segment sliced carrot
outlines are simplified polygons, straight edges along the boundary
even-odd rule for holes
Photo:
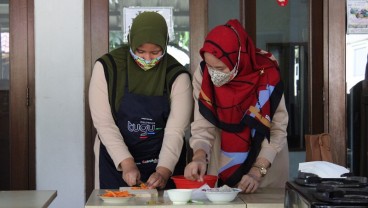
[[[148,187],[145,183],[141,183],[140,186],[142,189],[148,189]]]
[[[106,190],[104,194],[103,194],[100,196],[107,197],[129,197],[133,195],[128,192],[129,191],[124,190],[126,191],[114,191]]]
[[[132,190],[136,190],[149,189],[147,185],[144,183],[142,183],[138,186],[140,187],[131,187]]]

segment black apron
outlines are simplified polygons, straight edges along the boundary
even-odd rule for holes
[[[126,144],[136,163],[141,175],[141,181],[145,182],[155,170],[158,162],[158,158],[162,145],[166,123],[170,112],[170,103],[165,89],[163,96],[147,96],[130,93],[128,89],[128,81],[126,81],[124,94],[117,113],[117,124]],[[117,170],[104,145],[101,143],[100,148],[99,167],[100,189],[116,189],[128,186],[122,178],[122,172]],[[185,142],[178,162],[175,168],[173,175],[183,175],[186,162],[186,147]],[[170,178],[166,185],[165,189],[176,188],[173,182]]]

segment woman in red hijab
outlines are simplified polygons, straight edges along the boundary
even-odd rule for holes
[[[194,154],[191,162],[185,168],[185,178],[202,181],[205,174],[215,174],[219,176],[218,186],[226,185],[240,188],[246,193],[252,193],[259,187],[284,187],[289,175],[287,138],[288,115],[283,94],[283,85],[281,81],[277,62],[271,54],[256,48],[245,30],[237,20],[230,20],[224,25],[218,26],[208,33],[200,53],[203,60],[199,68],[194,74],[193,82],[195,103],[194,121],[191,125],[191,133],[190,144]]]

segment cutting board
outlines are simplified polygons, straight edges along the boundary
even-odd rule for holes
[[[121,191],[125,190],[132,194],[133,194],[137,197],[158,197],[158,193],[157,189],[132,189],[132,187],[120,187],[119,190]]]

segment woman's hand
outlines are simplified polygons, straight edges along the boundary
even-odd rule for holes
[[[172,174],[170,170],[164,167],[157,167],[156,170],[156,172],[152,173],[148,180],[147,180],[146,184],[148,187],[149,188],[158,188],[156,187],[163,189],[166,185],[167,181],[171,175]]]
[[[190,180],[196,180],[200,182],[203,182],[203,176],[205,175],[207,167],[206,153],[205,152],[201,150],[197,150],[193,157],[192,162],[191,162],[185,167],[184,176],[186,178]]]
[[[259,186],[262,179],[262,176],[259,167],[263,167],[267,169],[267,168],[271,166],[271,163],[266,159],[262,157],[259,157],[253,165],[253,166],[245,176],[244,174],[241,180],[237,185],[238,188],[242,189],[242,192],[247,193],[254,193],[257,189]]]
[[[140,173],[133,158],[128,158],[124,160],[120,163],[120,164],[122,171],[122,176],[123,180],[128,184],[126,185],[132,186],[137,184],[137,181],[140,181],[140,177],[141,177]]]
[[[237,187],[242,190],[243,193],[254,193],[257,189],[259,186],[261,180],[261,176],[257,168],[252,167],[248,173],[249,174],[243,175],[243,176],[241,180],[238,184]]]

